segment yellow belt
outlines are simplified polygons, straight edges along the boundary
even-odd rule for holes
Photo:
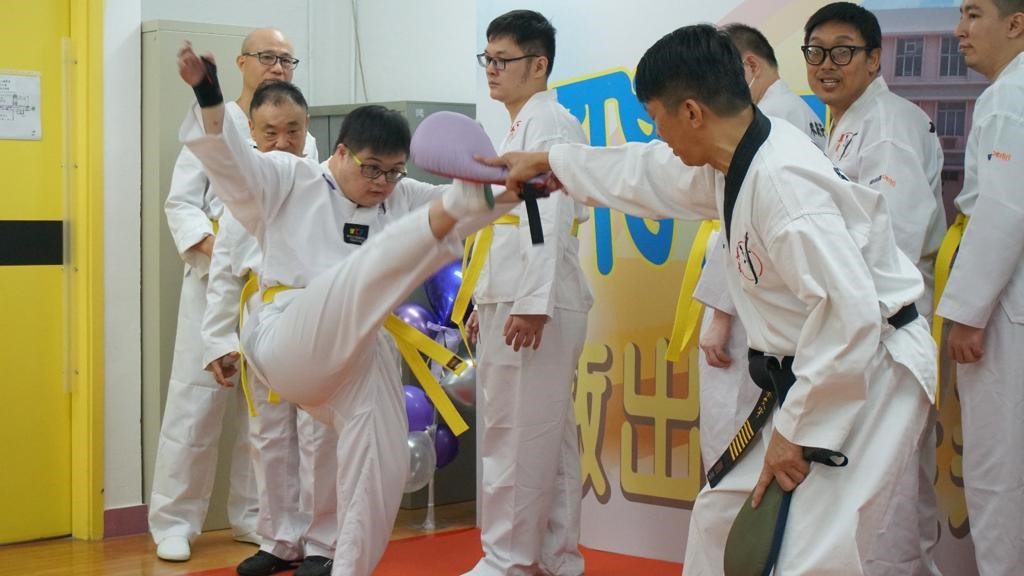
[[[463,320],[471,298],[474,291],[493,240],[493,225],[517,225],[521,222],[518,216],[510,214],[505,214],[494,221],[491,225],[468,237],[465,243],[462,271],[462,282],[453,304],[451,320],[458,328],[468,351],[470,350],[466,337]],[[572,236],[577,238],[582,220],[574,219],[570,232]]]
[[[219,233],[219,220],[217,219],[210,219],[211,224],[215,235]]]
[[[257,275],[254,272],[250,271],[246,282],[242,290],[239,303],[239,312],[238,331],[240,336],[243,325],[245,312],[245,308],[251,296],[259,290],[259,283]],[[251,387],[248,381],[245,357],[245,353],[239,340],[240,369],[239,367],[240,382],[247,405],[250,416],[253,417],[259,416],[253,400]],[[268,393],[268,402],[275,404],[280,403],[280,398],[274,390],[270,389]]]
[[[938,305],[950,274],[954,256],[958,249],[969,218],[963,214],[958,214],[954,222],[946,232],[936,257],[935,268],[935,287],[933,297],[932,335],[938,349],[937,360],[937,373],[939,380],[936,387],[936,406],[940,406],[941,374],[941,353],[943,325],[944,319],[937,314]]]
[[[454,435],[458,436],[468,430],[468,425],[459,413],[450,399],[430,371],[422,355],[436,361],[447,369],[457,374],[461,374],[467,365],[464,360],[440,344],[429,338],[393,314],[384,319],[383,326],[394,338],[399,351],[430,400]],[[279,285],[264,289],[262,296],[264,303],[272,302],[277,294],[293,288]]]
[[[708,240],[711,232],[720,229],[719,220],[704,220],[701,225],[693,242],[688,257],[676,308],[671,337],[666,352],[666,359],[675,362],[692,347],[695,342],[694,336],[701,321],[703,310],[703,304],[692,297],[702,270],[702,265],[706,256]]]

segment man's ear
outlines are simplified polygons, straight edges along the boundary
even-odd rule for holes
[[[704,120],[703,115],[704,115],[703,110],[698,102],[693,99],[687,99],[680,105],[679,112],[681,114],[685,114],[684,118],[695,128],[703,124]]]
[[[241,71],[244,65],[244,60],[246,56],[242,54],[238,54],[240,55],[237,55],[235,60],[237,68]]]
[[[540,56],[534,59],[534,74],[537,75],[547,77],[548,68],[550,64],[549,59],[545,56]]]
[[[760,71],[761,67],[761,64],[759,60],[751,54],[747,54],[743,56],[743,64],[751,69],[752,77],[756,77]]]
[[[1017,12],[1009,16],[1007,35],[1008,38],[1013,39],[1021,38],[1024,34],[1024,12]]]

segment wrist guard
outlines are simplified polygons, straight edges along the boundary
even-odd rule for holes
[[[206,70],[205,76],[201,82],[193,87],[194,92],[198,103],[201,108],[207,108],[216,106],[223,103],[224,100],[217,76],[217,67],[213,62],[202,56],[201,60],[205,66]]]

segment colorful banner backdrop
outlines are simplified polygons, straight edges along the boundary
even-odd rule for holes
[[[588,339],[580,359],[574,393],[579,434],[584,495],[581,542],[589,547],[679,562],[683,561],[690,511],[704,480],[699,448],[700,436],[699,385],[693,353],[688,362],[672,363],[664,357],[686,259],[698,224],[673,220],[651,221],[597,208],[581,231],[581,259],[597,303],[589,316]],[[806,96],[815,109],[824,115],[824,107],[809,91],[800,50],[805,19],[826,2],[806,0],[726,0],[716,2],[645,0],[629,3],[583,0],[560,2],[484,0],[477,4],[479,50],[486,46],[485,29],[491,19],[510,10],[528,8],[544,13],[558,30],[556,56],[551,82],[560,102],[581,121],[594,146],[617,145],[629,141],[649,141],[655,137],[651,120],[636,99],[632,86],[632,73],[642,53],[661,36],[682,25],[703,22],[723,24],[738,21],[757,26],[772,42],[780,61],[780,73],[793,90]],[[945,574],[975,574],[960,477],[959,405],[948,391],[940,419],[937,483],[942,531],[937,556]],[[504,107],[490,99],[482,71],[477,90],[477,116],[497,145],[510,123]]]

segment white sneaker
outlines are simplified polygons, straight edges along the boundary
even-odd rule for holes
[[[160,541],[157,547],[157,556],[161,559],[168,561],[183,562],[190,559],[190,545],[188,539],[182,536],[169,536]]]
[[[245,543],[253,544],[258,546],[262,546],[262,539],[256,531],[250,531],[243,534],[233,536],[233,539],[238,542]]]

